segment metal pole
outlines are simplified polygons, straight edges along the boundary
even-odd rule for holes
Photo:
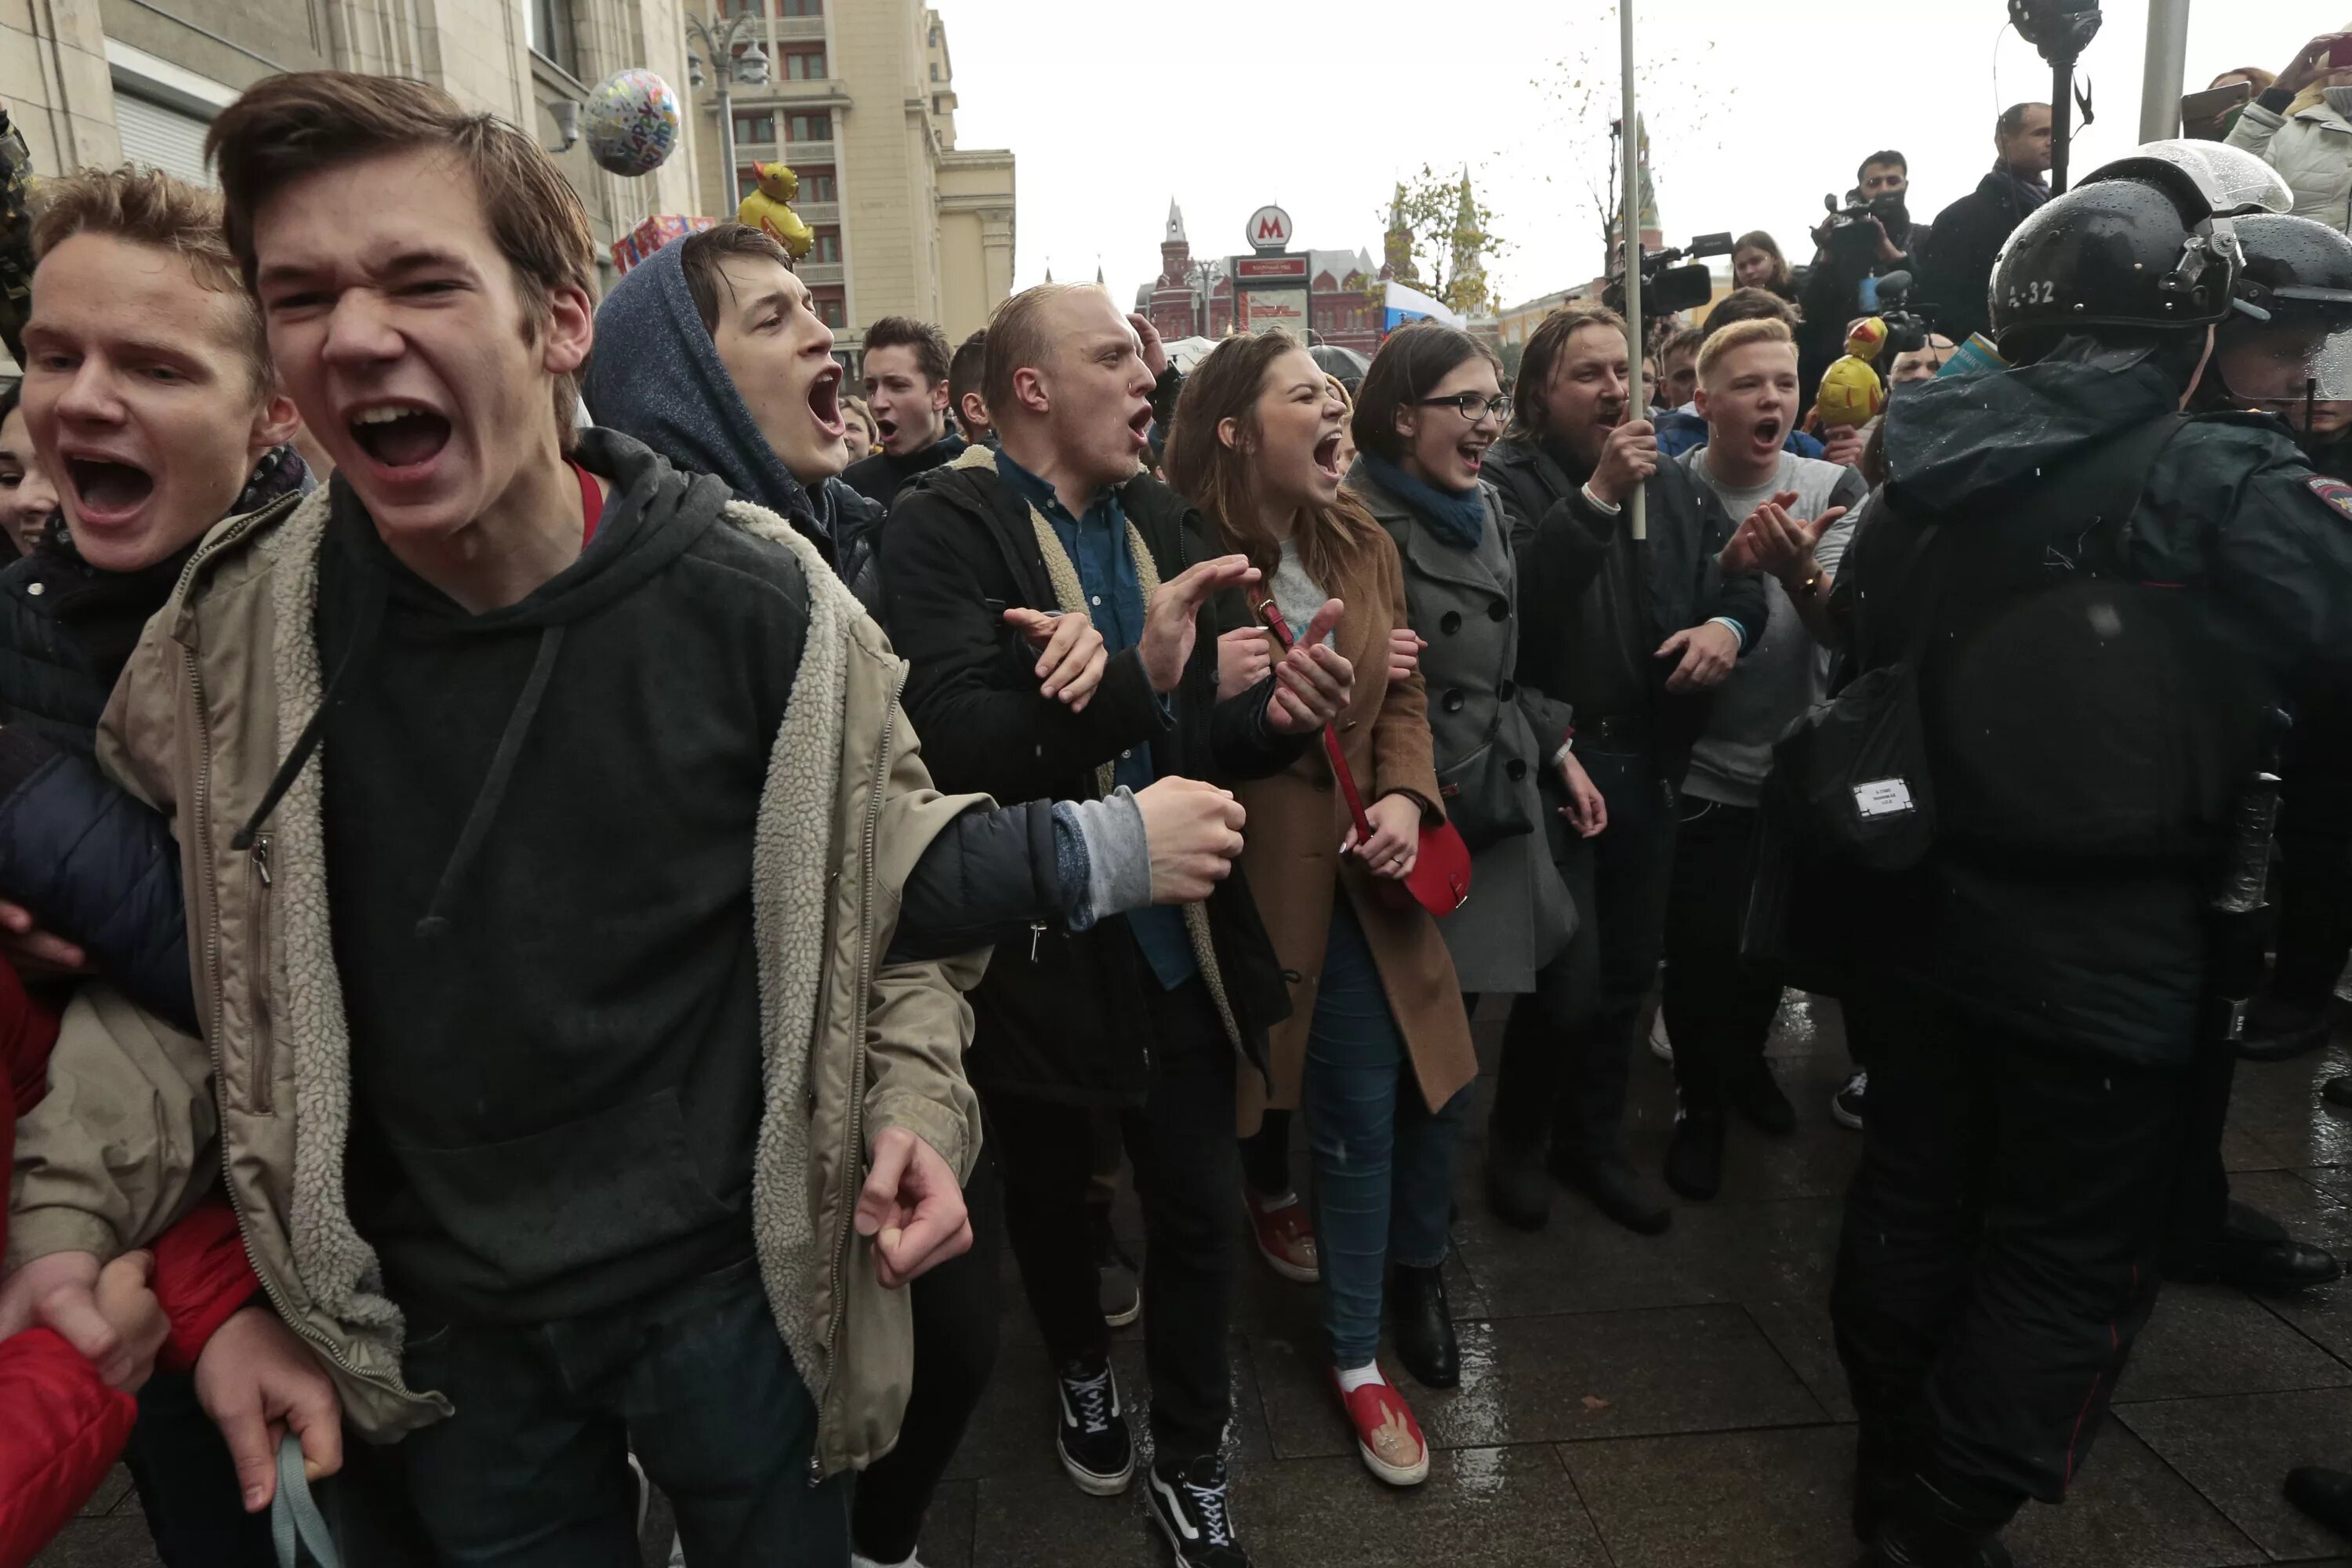
[[[2173,138],[2180,133],[2179,103],[2184,89],[2190,0],[2149,0],[2139,134],[2142,143]]]
[[[2053,197],[2065,194],[2068,189],[2073,111],[2072,90],[2072,60],[2066,60],[2053,66],[2053,80],[2052,102],[2053,161],[2049,183]]]
[[[1626,271],[1626,312],[1630,378],[1628,418],[1647,416],[1647,391],[1643,373],[1643,360],[1642,285],[1643,242],[1640,228],[1640,136],[1636,98],[1633,0],[1620,0],[1623,162],[1621,184],[1621,238]],[[1631,539],[1646,539],[1645,486],[1636,485],[1625,502]]]

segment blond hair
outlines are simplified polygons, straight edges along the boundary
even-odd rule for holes
[[[1713,382],[1715,369],[1728,355],[1743,348],[1764,343],[1779,343],[1795,349],[1793,334],[1786,321],[1769,317],[1731,323],[1708,337],[1699,351],[1697,368],[1702,384]]]
[[[127,164],[114,169],[88,168],[38,183],[30,247],[36,265],[67,240],[84,234],[108,237],[168,252],[182,260],[202,288],[233,298],[242,328],[240,348],[247,358],[257,391],[272,385],[274,375],[266,333],[257,308],[243,288],[239,269],[225,237],[221,197],[155,168]]]

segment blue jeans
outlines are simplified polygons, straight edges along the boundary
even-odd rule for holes
[[[817,1413],[774,1324],[754,1260],[748,1259],[625,1307],[533,1326],[418,1325],[403,1366],[409,1387],[446,1392],[457,1414],[407,1436],[400,1445],[406,1490],[442,1563],[451,1568],[639,1568],[635,1486],[625,1461],[631,1448],[673,1505],[687,1558],[698,1568],[837,1568],[848,1559],[848,1477],[808,1484]]]
[[[1400,1267],[1434,1268],[1448,1252],[1450,1213],[1462,1122],[1473,1092],[1467,1085],[1437,1112],[1428,1110],[1361,928],[1343,893],[1335,903],[1307,1049],[1302,1097],[1312,1147],[1324,1323],[1336,1366],[1351,1369],[1374,1360],[1381,1334],[1385,1265],[1391,1253]]]

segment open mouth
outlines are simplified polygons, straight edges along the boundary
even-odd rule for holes
[[[1466,468],[1475,476],[1481,471],[1486,448],[1488,444],[1485,442],[1466,442],[1457,446],[1457,453]]]
[[[1328,434],[1317,443],[1313,454],[1313,459],[1318,468],[1329,478],[1336,479],[1340,479],[1339,454],[1342,443],[1342,434],[1336,431]]]
[[[153,477],[138,466],[116,460],[67,456],[63,462],[77,501],[77,510],[85,521],[118,521],[136,511],[154,491]]]
[[[839,403],[838,391],[842,377],[841,368],[836,363],[819,373],[812,384],[807,397],[812,415],[821,428],[834,438],[845,435],[845,424]],[[886,435],[888,427],[886,424],[883,428]]]
[[[1758,447],[1766,450],[1779,448],[1785,435],[1780,419],[1775,417],[1759,420],[1755,426],[1753,438]]]
[[[450,439],[451,425],[444,416],[416,405],[383,405],[362,409],[349,417],[349,427],[354,441],[375,463],[387,469],[397,470],[419,467],[437,457]]]
[[[1130,416],[1129,424],[1132,437],[1138,447],[1141,448],[1149,445],[1150,429],[1152,422],[1152,412],[1148,403],[1137,409]]]

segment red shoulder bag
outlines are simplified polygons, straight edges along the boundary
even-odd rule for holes
[[[1422,825],[1414,868],[1402,880],[1375,877],[1372,883],[1380,898],[1392,907],[1421,907],[1438,919],[1457,911],[1469,898],[1472,878],[1471,856],[1460,834],[1450,822],[1442,820],[1434,826]],[[1359,844],[1367,843],[1374,832],[1335,729],[1327,723],[1322,737],[1327,758],[1350,813]],[[1261,590],[1251,602],[1286,655],[1295,645],[1295,636],[1271,595]]]

